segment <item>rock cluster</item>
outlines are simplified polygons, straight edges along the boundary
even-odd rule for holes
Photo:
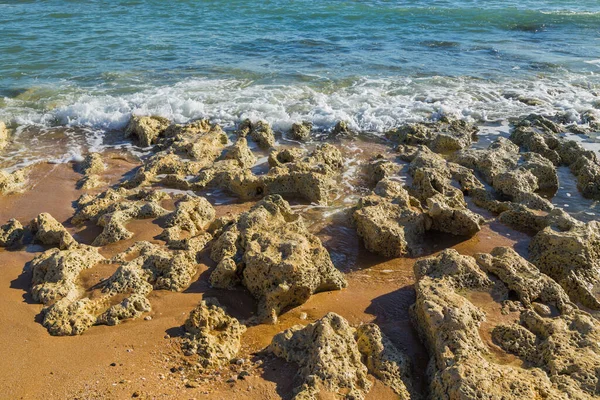
[[[294,362],[299,366],[298,375],[302,380],[302,385],[295,390],[295,399],[317,399],[321,391],[342,395],[349,399],[363,399],[372,386],[366,375],[370,372],[393,389],[401,399],[417,399],[412,391],[409,363],[405,355],[398,351],[375,324],[362,325],[356,329],[352,328],[344,318],[334,313],[329,313],[317,321],[306,326],[295,326],[275,336],[267,350],[289,362]]]
[[[202,366],[206,368],[225,366],[236,356],[240,348],[240,338],[247,328],[235,318],[228,315],[215,299],[206,299],[201,302],[190,314],[184,326],[186,332],[182,344],[183,352],[188,355],[198,354]]]
[[[301,217],[293,213],[288,203],[277,194],[266,197],[221,230],[212,247],[211,258],[218,263],[210,277],[210,282],[214,287],[229,288],[241,283],[259,300],[258,311],[258,320],[264,322],[275,322],[278,315],[286,309],[306,302],[313,293],[330,290],[339,290],[347,285],[342,273],[333,266],[329,254],[318,238],[308,232]]]
[[[554,398],[558,399],[577,398],[590,398],[597,394],[598,368],[600,349],[595,343],[598,332],[592,317],[574,306],[560,286],[509,248],[496,248],[489,254],[477,254],[475,258],[459,255],[455,250],[445,250],[438,256],[418,261],[415,265],[417,299],[411,310],[417,327],[431,355],[429,371],[431,397],[441,399],[485,399]],[[496,276],[507,294],[508,290],[516,292],[524,306],[521,319],[527,329],[520,325],[499,325],[494,329],[493,338],[504,348],[533,363],[537,368],[523,368],[495,362],[480,334],[480,325],[485,319],[485,313],[464,297],[465,291],[489,290],[492,284],[484,270]],[[557,317],[551,317],[549,305],[557,307],[562,314]]]
[[[444,116],[440,121],[429,123],[408,124],[388,133],[387,136],[398,141],[401,144],[414,146],[419,145],[425,145],[433,151],[439,153],[446,153],[451,152],[469,147],[472,143],[478,131],[476,127],[462,120],[449,119]]]

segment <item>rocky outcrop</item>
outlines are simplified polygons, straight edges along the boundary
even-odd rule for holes
[[[356,328],[355,337],[359,351],[363,357],[363,361],[367,367],[368,372],[388,386],[399,396],[399,399],[417,399],[421,397],[413,390],[412,383],[412,377],[410,361],[406,355],[399,351],[383,333],[376,324],[371,323],[362,325]]]
[[[56,336],[61,336],[80,335],[96,323],[98,312],[99,314],[104,307],[103,301],[93,300],[86,298],[74,301],[64,298],[59,300],[49,307],[43,310],[43,326],[47,328],[50,334]]]
[[[468,209],[461,190],[453,185],[451,171],[445,160],[425,147],[419,149],[411,148],[409,153],[403,153],[402,157],[410,163],[408,171],[413,180],[407,190],[400,182],[387,178],[380,180],[373,193],[360,199],[353,214],[358,233],[363,239],[368,250],[390,257],[417,256],[421,253],[424,232],[431,230],[462,236],[471,236],[480,230],[480,226],[484,221],[482,217]]]
[[[266,196],[247,212],[241,214],[236,222],[226,226],[213,244],[211,258],[218,263],[210,278],[211,284],[216,287],[229,288],[241,282],[259,301],[258,310],[258,320],[264,322],[275,322],[278,315],[287,308],[304,303],[315,292],[340,289],[346,286],[346,282],[342,274],[333,266],[329,254],[318,238],[308,232],[301,217],[293,213],[288,203],[278,195]]]
[[[215,299],[206,299],[201,302],[190,314],[184,326],[186,332],[182,342],[182,349],[186,355],[198,354],[201,365],[205,368],[211,368],[225,366],[236,356],[240,348],[241,335],[246,331],[246,327],[235,318],[228,315]]]
[[[151,306],[149,300],[142,294],[134,293],[121,301],[121,302],[110,307],[100,315],[98,317],[94,322],[94,324],[103,324],[111,326],[119,324],[122,320],[132,319],[140,317],[143,313],[151,311]]]
[[[103,161],[101,155],[98,153],[89,153],[78,167],[78,170],[85,176],[77,182],[77,188],[82,189],[92,189],[101,186],[106,185],[106,183],[102,181],[99,175],[106,170],[106,165]]]
[[[425,145],[433,151],[439,153],[447,153],[466,148],[470,146],[478,131],[476,127],[462,120],[453,120],[443,117],[440,121],[431,123],[421,123],[405,125],[393,131],[388,133],[388,137],[396,140],[401,144],[414,146],[419,145]]]
[[[573,226],[568,230],[561,231],[551,226],[546,227],[535,235],[529,244],[530,259],[540,270],[551,277],[563,287],[572,300],[596,310],[600,310],[600,303],[592,290],[594,286],[600,284],[600,224],[595,221],[586,224],[580,223]]]
[[[563,392],[562,398],[577,399],[597,398],[600,394],[600,336],[600,329],[596,320],[588,314],[578,310],[553,318],[545,318],[532,311],[522,312],[519,324],[499,325],[493,331],[493,340],[507,351],[515,354],[525,361],[545,371],[551,382]]]
[[[31,293],[34,300],[46,305],[51,304],[63,298],[71,302],[78,298],[82,291],[78,283],[79,274],[85,269],[91,268],[104,259],[95,248],[83,245],[75,245],[65,250],[60,250],[56,248],[51,249],[35,257],[30,264],[32,272],[32,284]]]
[[[586,150],[577,142],[559,137],[557,134],[566,131],[562,126],[542,116],[532,115],[518,122],[509,139],[528,151],[537,153],[549,160],[555,165],[569,166],[572,172],[577,179],[577,187],[584,196],[596,199],[600,199],[600,164],[596,154],[592,151]]]
[[[168,119],[157,116],[135,116],[134,114],[131,118],[126,128],[125,133],[127,137],[134,137],[142,147],[147,147],[157,142],[160,136],[164,134],[164,133],[171,123]]]
[[[489,356],[489,351],[479,333],[479,326],[485,317],[485,313],[457,292],[467,289],[480,290],[489,286],[491,282],[479,268],[471,257],[461,256],[453,250],[445,250],[441,255],[415,263],[415,274],[418,279],[415,288],[417,297],[412,312],[417,328],[431,355],[428,372],[430,377],[430,394],[433,399],[496,399],[547,398],[566,399],[567,395],[554,385],[543,371],[536,369],[525,369],[494,363]]]
[[[57,246],[62,250],[67,249],[77,244],[71,235],[62,224],[57,221],[48,213],[42,213],[30,222],[30,230],[34,235],[34,240],[46,245]]]
[[[9,140],[9,133],[8,129],[3,121],[0,121],[0,149],[1,149],[5,148],[8,144]]]
[[[205,244],[212,239],[212,235],[206,233],[205,230],[215,217],[215,210],[205,198],[201,197],[193,197],[189,195],[184,195],[176,204],[176,209],[165,217],[165,228],[160,237],[166,241],[168,245],[174,248],[193,250],[196,245],[203,248]],[[204,243],[199,244],[200,241]]]
[[[169,197],[166,193],[159,191],[137,190],[127,190],[123,188],[109,189],[95,196],[83,195],[78,199],[76,212],[72,219],[73,224],[80,224],[89,220],[94,221],[103,228],[102,234],[98,235],[92,244],[96,246],[102,246],[132,237],[133,233],[126,229],[126,223],[133,219],[146,219],[159,217],[170,213],[161,206],[161,202]]]
[[[265,195],[274,194],[292,197],[300,197],[312,202],[323,204],[328,202],[330,194],[336,183],[335,178],[340,174],[343,164],[342,155],[337,148],[329,144],[325,144],[320,146],[311,153],[297,153],[284,150],[270,155],[269,160],[271,167],[267,175],[263,176],[261,180]]]
[[[575,307],[571,302],[568,296],[561,286],[545,274],[541,273],[538,268],[517,254],[513,249],[506,247],[497,247],[489,253],[481,253],[474,255],[478,265],[483,270],[497,276],[508,288],[516,293],[519,299],[526,308],[531,308],[533,303],[538,300],[546,304],[551,304],[558,308],[561,312],[570,312]]]
[[[9,194],[17,192],[22,191],[27,181],[28,169],[19,169],[11,173],[4,171],[0,171],[0,194]]]
[[[302,121],[304,122],[294,123],[292,126],[290,132],[290,137],[295,140],[302,141],[309,140],[312,128],[312,123],[307,121]]]
[[[275,144],[275,137],[270,125],[265,121],[258,121],[254,123],[247,119],[242,122],[238,128],[238,135],[242,137],[248,136],[259,145],[262,149],[267,149],[271,147]]]
[[[296,363],[299,367],[298,374],[302,381],[301,386],[296,389],[295,399],[316,399],[321,391],[342,395],[348,399],[363,399],[370,389],[372,385],[367,376],[367,368],[361,361],[361,354],[354,338],[354,331],[345,319],[334,313],[329,313],[318,321],[305,327],[301,326],[295,326],[275,336],[268,350],[287,361]]]
[[[15,248],[21,245],[25,230],[22,224],[18,220],[14,219],[10,219],[8,222],[0,227],[0,247],[11,248]]]
[[[228,148],[223,158],[226,160],[236,160],[241,168],[250,168],[255,165],[257,159],[248,146],[246,138],[242,137],[237,139],[234,145]]]

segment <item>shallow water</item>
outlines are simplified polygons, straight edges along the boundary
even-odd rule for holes
[[[18,124],[86,126],[95,130],[121,129],[132,113],[159,114],[181,122],[205,116],[228,127],[244,118],[264,118],[282,130],[300,119],[309,119],[322,128],[330,128],[339,119],[349,120],[355,129],[382,132],[405,121],[427,119],[449,114],[477,121],[495,121],[531,112],[569,111],[576,121],[580,112],[599,105],[600,31],[600,3],[594,0],[574,1],[539,0],[478,2],[473,0],[401,1],[260,2],[179,0],[174,2],[121,0],[115,1],[0,1],[0,27],[3,39],[0,44],[0,118]]]

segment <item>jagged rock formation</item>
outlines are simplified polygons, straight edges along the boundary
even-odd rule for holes
[[[372,385],[367,376],[367,368],[361,361],[361,354],[356,343],[353,330],[345,319],[334,313],[329,313],[318,321],[305,327],[301,326],[295,326],[275,336],[268,349],[277,356],[299,365],[298,375],[303,379],[302,385],[296,389],[295,399],[316,399],[321,390],[333,393],[343,392],[346,398],[363,399],[370,389]]]
[[[371,195],[363,197],[359,202],[353,214],[359,236],[363,238],[366,247],[371,251],[387,256],[398,257],[407,255],[414,256],[419,255],[421,251],[420,247],[425,231],[432,230],[463,236],[471,236],[480,230],[480,224],[484,222],[482,217],[468,210],[462,192],[451,183],[452,176],[443,159],[424,146],[402,156],[411,163],[408,170],[413,180],[407,191],[399,182],[387,178],[380,181]]]
[[[558,134],[565,131],[560,125],[542,116],[532,114],[518,123],[509,138],[516,144],[529,151],[538,153],[556,165],[568,166],[577,179],[577,187],[584,196],[596,199],[600,199],[600,163],[595,153],[584,149],[581,145],[574,141],[561,138]]]
[[[79,180],[77,184],[77,189],[92,189],[107,184],[101,180],[99,174],[106,170],[106,165],[103,161],[101,155],[97,153],[89,153],[78,167],[79,171],[85,176]]]
[[[203,197],[193,197],[189,195],[185,195],[176,203],[176,209],[165,217],[165,228],[160,237],[166,241],[168,245],[174,248],[185,249],[191,249],[195,246],[198,246],[198,241],[202,241],[201,248],[213,237],[204,231],[207,227],[215,218],[215,211],[211,204]]]
[[[10,248],[14,248],[19,247],[22,241],[25,231],[24,227],[18,220],[14,219],[10,219],[8,222],[0,227],[0,247]]]
[[[415,266],[417,300],[411,311],[420,334],[431,353],[430,370],[430,396],[437,399],[515,399],[526,398],[587,399],[597,394],[599,348],[595,343],[598,330],[593,319],[570,303],[566,293],[554,282],[511,250],[506,248],[496,248],[489,254],[478,254],[475,258],[459,255],[455,250],[445,250],[438,256],[418,261]],[[489,290],[491,282],[482,270],[478,268],[478,264],[498,277],[508,289],[515,291],[525,306],[520,318],[531,332],[519,325],[499,326],[494,329],[493,338],[508,351],[514,352],[539,368],[524,368],[496,363],[479,332],[480,323],[485,319],[485,313],[460,294],[473,290]],[[556,306],[564,313],[558,317],[544,318],[535,312],[548,314],[546,305],[535,301],[547,302]]]
[[[125,132],[126,136],[135,138],[142,147],[147,147],[156,143],[158,139],[170,125],[170,121],[166,118],[155,116],[132,116],[126,128]]]
[[[290,135],[292,139],[302,141],[309,140],[312,128],[312,123],[307,121],[303,121],[301,122],[293,124],[290,131]]]
[[[251,208],[248,212],[242,213],[236,221],[224,228],[213,245],[211,258],[218,263],[209,280],[214,287],[229,288],[241,282],[259,301],[258,316],[259,321],[275,322],[279,314],[289,307],[301,305],[315,292],[340,289],[346,286],[346,282],[342,274],[333,266],[329,254],[318,238],[308,232],[301,217],[293,213],[288,203],[277,194],[266,197]]]
[[[240,348],[241,335],[246,331],[246,327],[235,318],[228,315],[215,299],[206,299],[201,302],[190,314],[184,326],[186,332],[182,342],[182,349],[186,355],[198,354],[202,367],[207,368],[220,367],[228,364],[237,354]]]
[[[29,227],[34,236],[34,240],[46,245],[58,246],[61,250],[67,249],[76,244],[76,243],[70,233],[66,230],[62,224],[57,221],[48,213],[42,213],[32,220]]]
[[[580,223],[573,226],[569,230],[561,231],[550,226],[546,227],[535,235],[529,244],[530,259],[540,270],[554,279],[562,286],[572,299],[588,307],[596,310],[600,310],[600,303],[591,288],[600,283],[600,225],[596,220],[586,224]]]
[[[24,187],[27,181],[28,169],[24,168],[23,169],[19,169],[11,173],[4,171],[0,171],[0,194],[8,194],[21,191]]]
[[[408,124],[388,133],[388,137],[396,140],[401,144],[414,146],[419,145],[425,145],[433,151],[439,153],[446,153],[466,148],[470,146],[478,131],[476,127],[462,120],[453,120],[443,117],[439,122],[427,123]]]
[[[103,228],[102,233],[98,235],[92,244],[96,246],[102,246],[132,237],[132,233],[126,229],[127,222],[133,219],[143,219],[154,218],[169,214],[161,205],[162,200],[170,198],[168,194],[160,191],[135,190],[120,189],[109,189],[95,196],[83,195],[77,200],[77,209],[72,219],[73,224],[80,224],[89,220],[94,221]]]
[[[271,147],[275,144],[275,137],[272,130],[270,125],[264,121],[257,121],[256,123],[252,123],[248,118],[242,122],[238,128],[238,135],[242,137],[248,136],[254,141],[262,148],[267,149]]]

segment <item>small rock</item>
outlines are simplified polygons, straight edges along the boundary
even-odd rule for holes
[[[148,316],[144,317],[144,319],[145,321],[149,321],[153,319],[152,318],[151,316]]]
[[[115,367],[117,364],[114,362],[110,364],[111,367]]]
[[[246,361],[242,358],[238,358],[240,359],[236,359],[235,364],[239,366],[243,365],[245,362]]]
[[[136,391],[132,394],[132,398],[136,398],[140,397],[140,393],[137,391]]]
[[[306,320],[307,318],[307,313],[305,312],[301,312],[299,316],[300,319],[302,320]]]
[[[225,382],[228,383],[234,383],[236,382],[236,378],[235,376],[230,378]]]
[[[243,380],[248,376],[250,376],[250,373],[247,371],[244,370],[240,372],[237,377],[239,380]]]

